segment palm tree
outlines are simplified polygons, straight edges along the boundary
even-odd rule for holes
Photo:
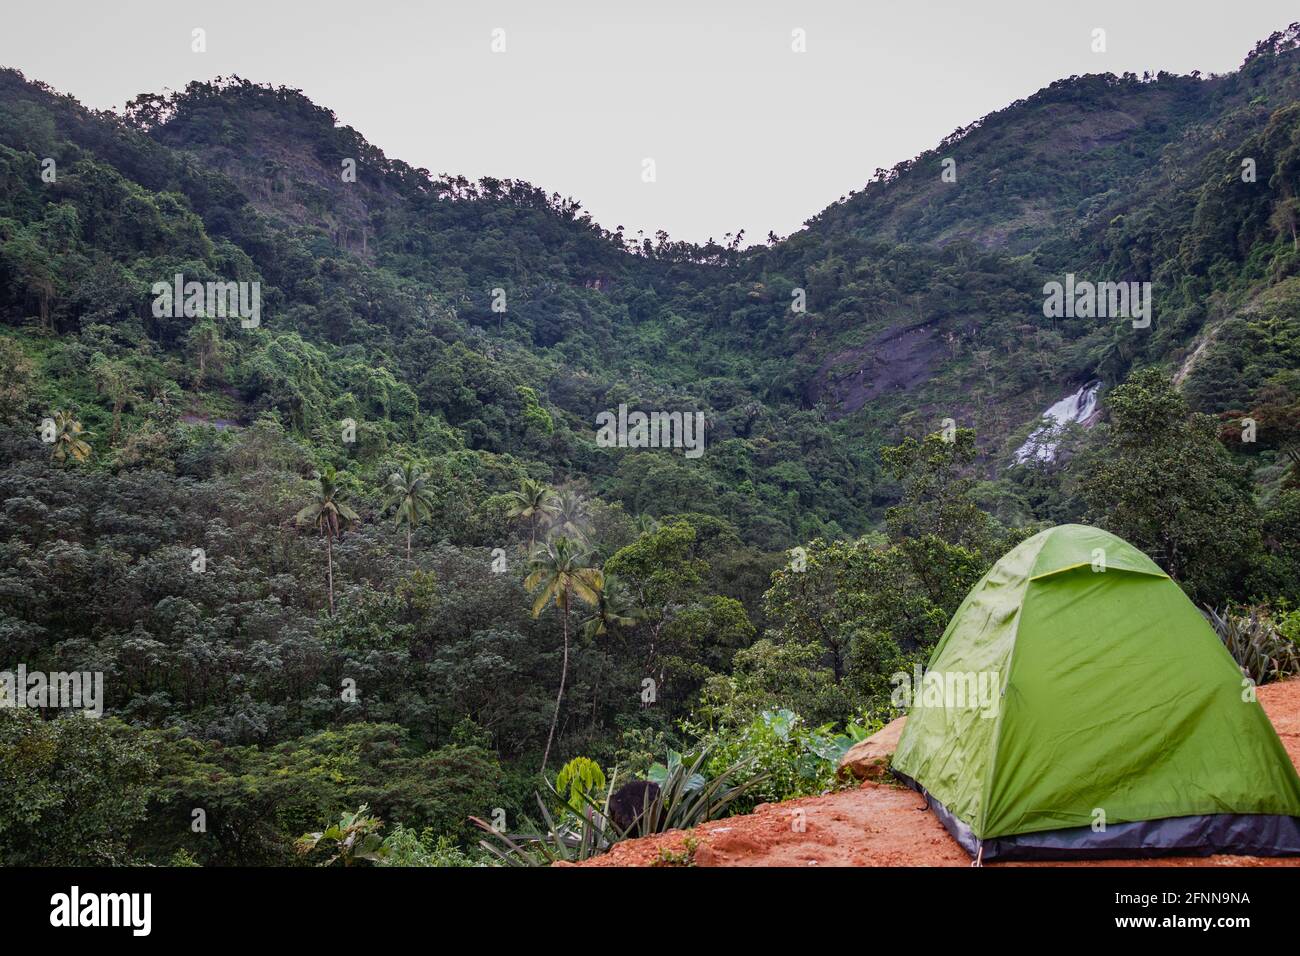
[[[653,533],[659,530],[660,526],[660,522],[652,516],[643,512],[638,514],[633,518],[634,527],[639,535]]]
[[[536,546],[536,532],[538,517],[548,516],[555,513],[555,496],[553,491],[541,482],[526,477],[521,480],[518,489],[507,494],[511,502],[509,513],[510,518],[528,518],[530,523],[530,553]]]
[[[52,459],[62,465],[71,460],[79,463],[88,460],[92,450],[88,443],[82,439],[83,435],[89,437],[90,432],[85,432],[80,422],[73,418],[71,413],[57,409],[53,414],[54,433]]]
[[[602,574],[602,578],[596,590],[597,599],[592,616],[582,623],[582,634],[589,641],[605,636],[614,628],[634,626],[641,618],[643,613],[636,606],[629,590],[616,576]],[[592,706],[591,721],[588,732],[588,740],[594,739],[599,711],[598,705],[600,685],[608,655],[602,649],[592,691]]]
[[[356,512],[341,500],[341,493],[337,483],[337,474],[333,465],[327,465],[324,469],[315,473],[315,478],[319,484],[315,500],[298,512],[294,521],[300,526],[311,524],[325,537],[327,554],[327,573],[330,616],[334,614],[333,580],[332,567],[332,540],[341,535],[349,524],[360,520]]]
[[[544,752],[541,770],[545,771],[557,724],[566,681],[569,655],[569,610],[574,597],[590,605],[596,605],[599,599],[597,592],[604,580],[600,570],[589,565],[589,552],[582,551],[572,540],[559,536],[534,549],[530,564],[531,571],[524,583],[529,591],[539,590],[532,607],[533,618],[537,618],[552,599],[562,615],[564,641],[561,679],[553,718]]]
[[[406,553],[409,560],[411,553],[411,536],[413,527],[432,515],[435,503],[434,496],[427,486],[428,476],[412,464],[407,463],[389,476],[389,503],[395,507],[394,524],[406,522]]]
[[[107,397],[112,405],[113,421],[109,442],[114,444],[120,431],[122,411],[129,405],[135,406],[143,399],[133,370],[123,361],[110,360],[101,353],[97,353],[91,369],[96,385],[97,391]]]
[[[193,352],[198,365],[192,384],[195,390],[201,389],[206,381],[210,364],[216,372],[220,372],[220,365],[225,349],[216,323],[210,319],[205,319],[192,326],[186,338],[186,343]]]
[[[1285,445],[1280,449],[1290,463],[1288,470],[1284,475],[1283,482],[1283,488],[1289,488],[1300,487],[1300,442],[1296,442]]]
[[[618,627],[629,627],[637,623],[641,616],[641,612],[635,605],[632,595],[620,579],[612,575],[602,575],[601,584],[595,589],[597,598],[592,616],[582,624],[582,634],[589,639],[604,636],[612,629]]]
[[[586,499],[571,489],[564,489],[556,495],[554,502],[554,512],[549,531],[551,533],[569,537],[585,545],[589,545],[591,521],[590,509]]]

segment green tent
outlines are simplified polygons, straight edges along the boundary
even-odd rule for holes
[[[1300,853],[1300,779],[1252,689],[1209,624],[1182,591],[1147,555],[1113,535],[1089,526],[1064,525],[1039,533],[1008,552],[967,595],[940,640],[919,683],[911,682],[909,717],[893,760],[894,772],[920,792],[956,839],[976,860],[1235,853],[1277,855]]]

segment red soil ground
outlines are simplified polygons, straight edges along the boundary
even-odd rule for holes
[[[971,861],[915,792],[894,784],[866,782],[859,789],[759,806],[753,814],[706,823],[690,833],[672,831],[653,837],[619,843],[610,852],[581,865],[594,866],[652,866],[658,861],[661,849],[680,854],[689,835],[698,841],[694,857],[697,866],[969,866]],[[1294,763],[1300,768],[1300,679],[1261,687],[1258,695]],[[1218,855],[1214,856],[1047,864],[989,864],[994,865],[1168,866],[1300,866],[1300,859]],[[803,833],[793,826],[802,814]]]

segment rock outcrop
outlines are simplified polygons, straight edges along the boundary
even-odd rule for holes
[[[839,767],[839,772],[863,780],[881,778],[887,773],[892,755],[895,751],[907,719],[905,716],[892,721],[876,733],[854,745],[842,758]]]

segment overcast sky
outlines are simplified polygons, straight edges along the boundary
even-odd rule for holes
[[[985,2],[783,0],[446,0],[442,2],[235,0],[207,3],[180,0],[66,0],[60,4],[6,3],[0,35],[0,65],[13,66],[94,108],[120,108],[133,96],[223,74],[299,88],[394,158],[438,172],[518,178],[580,200],[601,224],[700,241],[742,227],[757,241],[771,229],[784,235],[872,174],[931,147],[952,130],[1066,75],[1110,71],[1225,72],[1237,68],[1255,42],[1300,16],[1295,2],[989,0]],[[191,52],[191,30],[206,30],[207,52]],[[1095,28],[1106,30],[1106,53],[1091,52]],[[795,29],[806,31],[806,53],[791,50]],[[643,183],[644,159],[654,159],[657,182]],[[494,29],[504,30],[506,52],[491,52]]]

